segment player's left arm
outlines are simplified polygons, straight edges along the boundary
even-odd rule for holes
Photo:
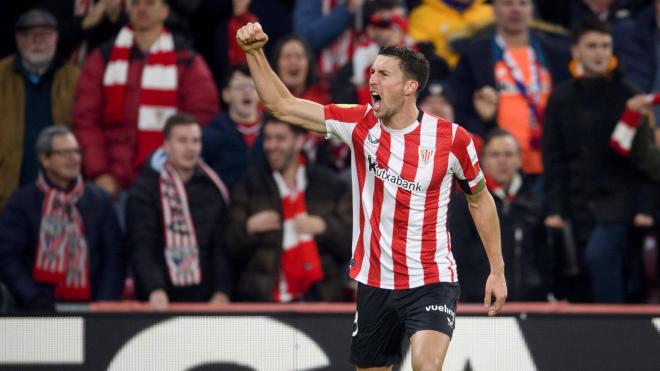
[[[470,213],[472,217],[486,252],[490,266],[490,273],[487,279],[485,290],[484,304],[488,309],[488,315],[493,316],[499,312],[504,304],[507,296],[507,289],[504,271],[504,263],[501,248],[500,228],[497,211],[493,198],[489,191],[483,187],[480,190],[472,194],[466,194]],[[493,295],[496,301],[492,303]]]
[[[452,168],[457,179],[467,198],[469,210],[485,249],[489,262],[491,271],[486,282],[484,304],[488,309],[488,314],[492,316],[498,313],[504,304],[507,294],[506,282],[504,272],[504,262],[502,256],[500,230],[497,210],[491,194],[487,189],[484,175],[480,167],[476,149],[471,136],[466,130],[460,127],[455,127],[455,133],[451,152],[456,161],[453,161]],[[495,296],[495,303],[492,303],[492,296]]]

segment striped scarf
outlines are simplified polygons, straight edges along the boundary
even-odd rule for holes
[[[161,169],[159,186],[163,217],[165,247],[164,252],[169,275],[171,282],[174,286],[187,286],[201,284],[202,274],[199,262],[199,247],[196,234],[189,207],[184,182],[168,160]],[[229,205],[229,194],[225,185],[213,170],[200,160],[199,168],[218,188],[227,206]]]
[[[161,145],[163,140],[162,131],[166,119],[176,112],[177,102],[176,96],[178,79],[173,35],[164,27],[160,36],[151,47],[146,58],[146,63],[142,72],[137,126],[138,130],[136,163],[138,167],[150,153]],[[124,111],[127,79],[131,52],[134,42],[134,31],[126,25],[120,31],[115,41],[105,73],[103,81],[107,103],[105,107],[105,123],[112,125],[125,122]]]
[[[626,108],[622,116],[615,127],[610,138],[609,144],[616,152],[625,157],[629,156],[632,145],[632,143],[642,119],[642,115],[639,113]],[[653,99],[653,104],[658,105],[660,102],[660,93],[654,93],[656,94],[651,94]]]
[[[36,182],[37,188],[44,193],[38,243],[33,273],[34,282],[53,284],[55,288],[55,297],[62,300],[87,301],[91,299],[91,294],[88,257],[88,247],[84,234],[84,229],[81,216],[76,206],[77,201],[82,197],[85,185],[79,176],[73,189],[67,192],[59,190],[48,184],[44,176],[40,172]]]
[[[295,219],[307,213],[305,198],[305,190],[307,181],[306,177],[304,160],[301,155],[296,175],[296,185],[294,189],[289,189],[281,174],[276,171],[272,173],[282,202],[283,226],[283,240],[279,278],[275,286],[273,296],[275,301],[286,302],[300,298],[307,293],[311,285],[323,279],[323,272],[317,246],[313,236],[308,234],[301,234],[296,231]]]

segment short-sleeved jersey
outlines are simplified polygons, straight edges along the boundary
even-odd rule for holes
[[[451,253],[450,236],[447,226],[447,212],[454,177],[458,180],[464,191],[471,194],[482,190],[485,183],[471,136],[458,125],[421,111],[417,121],[404,129],[394,130],[384,126],[375,116],[370,105],[326,105],[325,110],[325,124],[329,136],[335,136],[349,145],[353,154],[351,164],[353,195],[353,217],[352,258],[350,266],[350,277],[371,286],[387,289],[407,289],[437,282],[457,282],[456,264]]]

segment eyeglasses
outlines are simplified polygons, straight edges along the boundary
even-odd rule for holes
[[[75,155],[80,156],[81,154],[81,149],[79,148],[72,148],[70,149],[56,149],[49,151],[49,155],[67,156],[71,156]]]

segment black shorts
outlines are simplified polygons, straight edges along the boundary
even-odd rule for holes
[[[401,363],[401,349],[404,332],[409,337],[419,330],[433,330],[441,332],[451,337],[455,324],[455,312],[460,293],[459,283],[446,283],[442,282],[423,286],[411,289],[399,290],[392,290],[377,288],[358,283],[357,296],[357,306],[351,344],[351,362],[359,367],[379,367]]]

